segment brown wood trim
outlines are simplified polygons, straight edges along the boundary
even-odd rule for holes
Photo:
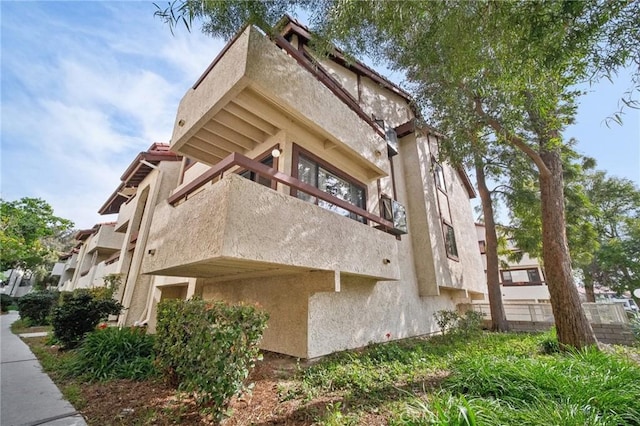
[[[335,205],[360,216],[379,224],[388,229],[393,229],[393,224],[386,220],[352,204],[324,192],[311,185],[305,183],[297,179],[252,160],[239,153],[233,153],[222,160],[202,175],[169,197],[167,201],[172,205],[185,198],[194,191],[221,175],[226,171],[235,166],[239,166],[253,171],[265,177],[268,177],[296,189]]]
[[[304,68],[312,74],[351,109],[363,120],[372,127],[373,130],[384,139],[385,135],[380,128],[360,107],[357,101],[332,77],[326,73],[323,67],[319,64],[307,54],[296,49],[282,36],[276,36],[275,41],[276,45],[284,50],[290,55]]]
[[[546,281],[536,281],[524,282],[521,281],[517,282],[503,282],[499,283],[503,286],[508,287],[521,287],[538,286],[542,286],[546,285]]]
[[[301,147],[297,144],[293,143],[292,154],[292,177],[299,179],[297,165],[299,156],[302,152],[302,155],[320,164],[329,171],[346,180],[352,181],[362,187],[365,192],[365,201],[368,194],[368,189],[366,184],[343,171],[330,164],[325,160],[317,155]]]
[[[407,122],[398,126],[394,129],[399,139],[408,135],[412,133],[415,133],[416,131],[415,119],[412,119]]]
[[[262,161],[272,155],[273,159],[273,169],[278,170],[279,161],[279,157],[274,157],[272,153],[274,149],[281,149],[279,144],[277,144],[253,158],[253,160],[262,163]],[[277,189],[277,182],[274,181],[273,180],[270,187],[273,189]],[[249,170],[247,169],[240,169],[234,173],[241,174]]]

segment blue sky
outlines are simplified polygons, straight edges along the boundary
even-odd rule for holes
[[[73,220],[78,228],[87,228],[98,222],[114,220],[114,216],[98,216],[97,211],[119,184],[119,178],[138,152],[146,150],[152,142],[169,142],[179,100],[221,49],[224,42],[204,36],[197,29],[190,34],[181,28],[174,36],[161,21],[153,16],[155,8],[151,2],[22,2],[0,1],[1,41],[1,112],[0,187],[3,200],[12,200],[27,196],[44,198],[53,206],[56,214]],[[590,89],[591,93],[582,100],[576,125],[568,129],[565,135],[579,139],[578,150],[597,159],[599,167],[614,175],[628,178],[640,185],[640,111],[628,110],[623,125],[605,126],[604,119],[618,109],[618,100],[629,84],[628,76],[622,76],[616,85],[606,82]]]

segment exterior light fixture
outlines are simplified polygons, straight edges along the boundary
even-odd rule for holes
[[[271,154],[273,158],[277,158],[282,154],[282,150],[281,150],[278,148],[274,148],[271,153]]]

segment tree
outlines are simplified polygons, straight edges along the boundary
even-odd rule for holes
[[[457,153],[457,158],[470,158],[469,142],[475,130],[490,128],[496,137],[484,141],[493,146],[506,144],[522,152],[536,167],[540,191],[543,255],[559,341],[563,344],[578,347],[594,344],[595,338],[581,306],[573,278],[566,234],[561,149],[565,142],[561,137],[561,129],[573,119],[578,92],[571,88],[587,76],[605,73],[636,58],[640,43],[637,25],[629,29],[628,24],[637,21],[640,10],[638,2],[565,1],[549,2],[468,2],[286,1],[261,2],[184,0],[156,13],[171,23],[204,19],[204,32],[228,37],[238,29],[240,20],[259,24],[267,33],[272,31],[273,13],[296,5],[312,11],[311,21],[317,31],[327,39],[339,40],[348,52],[364,53],[386,59],[393,68],[405,71],[421,110],[429,113],[429,121],[448,137],[444,152]]]
[[[19,268],[33,270],[38,266],[54,259],[56,254],[55,249],[51,247],[51,239],[64,234],[73,226],[72,222],[54,215],[52,207],[42,199],[26,197],[16,201],[5,201],[0,199],[0,245],[2,249],[0,253],[0,269],[3,270]]]
[[[599,285],[606,286],[620,293],[640,287],[640,190],[629,180],[607,176],[604,171],[596,171],[588,174],[585,178],[586,195],[594,207],[593,212],[587,219],[594,224],[598,235],[599,248],[595,251],[591,260],[582,265],[583,274],[589,300],[594,302],[593,285]]]

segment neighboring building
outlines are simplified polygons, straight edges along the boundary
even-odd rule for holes
[[[179,277],[156,277],[140,274],[140,267],[146,248],[146,244],[154,211],[158,203],[163,203],[178,183],[182,164],[182,157],[171,151],[168,144],[153,143],[146,152],[139,153],[122,175],[120,184],[100,209],[99,213],[105,215],[118,213],[118,217],[113,230],[120,238],[118,249],[107,262],[113,264],[113,272],[120,275],[121,282],[114,297],[126,307],[119,319],[119,325],[132,325],[136,323],[148,322],[148,317],[153,316],[151,302],[161,297],[160,292],[155,290],[156,286],[165,290],[164,295],[172,294],[182,297],[192,296],[195,286],[195,280]]]
[[[544,272],[542,267],[536,258],[531,258],[527,253],[523,253],[521,260],[517,262],[510,261],[506,256],[500,256],[500,278],[502,298],[504,302],[513,303],[550,303],[550,294],[544,276]],[[476,223],[476,229],[480,251],[485,271],[486,273],[486,262],[485,229],[484,224]],[[509,243],[508,249],[514,251],[520,250],[514,245]]]
[[[35,285],[36,276],[30,271],[17,268],[15,269],[11,269],[4,272],[6,279],[3,283],[2,288],[2,293],[18,298],[30,292]]]
[[[203,298],[257,304],[271,315],[262,343],[264,349],[307,359],[366,344],[438,332],[433,313],[485,298],[486,286],[469,199],[476,196],[465,172],[436,162],[439,135],[430,128],[418,127],[408,94],[359,62],[348,61],[338,52],[326,59],[316,60],[307,48],[310,34],[293,20],[287,18],[282,35],[271,40],[251,26],[243,30],[225,47],[181,101],[175,123],[170,150],[185,156],[176,178],[164,180],[152,201],[153,211],[130,206],[114,195],[100,211],[119,213],[116,231],[126,233],[124,241],[131,241],[141,223],[122,296],[123,303],[130,309],[120,323],[146,320],[154,330],[156,303],[163,298],[184,298],[194,294]],[[142,192],[140,185],[130,203]]]
[[[59,289],[63,291],[71,291],[78,288],[90,288],[104,285],[104,276],[116,272],[112,260],[118,253],[122,244],[123,237],[115,232],[115,222],[104,222],[96,225],[90,229],[77,231],[74,237],[77,242],[65,264],[63,274],[60,279]]]

